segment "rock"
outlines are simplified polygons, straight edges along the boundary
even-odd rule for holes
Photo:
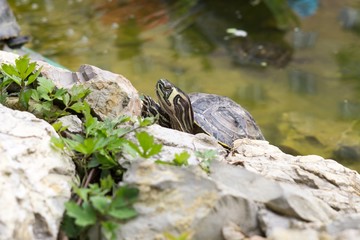
[[[57,136],[51,125],[42,120],[36,118],[30,113],[11,110],[1,105],[0,106],[0,183],[0,204],[2,208],[0,216],[0,239],[56,239],[64,210],[64,203],[70,198],[71,190],[71,182],[74,178],[75,174],[75,166],[69,157],[51,147],[50,140],[52,136]]]
[[[215,138],[205,134],[198,134],[194,135],[172,129],[166,128],[156,124],[141,129],[145,131],[155,138],[155,141],[162,144],[163,146],[161,153],[150,159],[155,160],[160,159],[164,161],[172,161],[175,155],[180,153],[186,150],[190,155],[188,162],[191,164],[199,164],[199,159],[195,155],[196,151],[203,152],[208,150],[212,150],[217,152],[217,160],[223,160],[226,154],[225,149],[219,145]],[[136,142],[135,137],[133,132],[129,137],[132,141]]]
[[[218,188],[215,182],[208,178],[203,170],[195,166],[184,168],[158,164],[148,161],[142,161],[132,165],[126,173],[124,177],[124,182],[136,186],[140,189],[140,200],[134,205],[140,216],[124,224],[118,232],[118,238],[123,239],[164,239],[162,234],[167,232],[177,236],[183,233],[188,233],[192,235],[194,239],[199,239],[216,240],[223,239],[221,230],[231,222],[239,226],[245,234],[250,235],[259,234],[256,215],[257,208],[256,204],[240,196],[224,192]]]
[[[102,120],[107,117],[114,118],[122,115],[137,116],[141,116],[141,101],[137,91],[126,78],[121,75],[106,71],[96,67],[88,65],[82,65],[77,72],[72,72],[62,68],[55,67],[45,62],[37,60],[37,66],[42,67],[41,74],[45,77],[52,80],[58,88],[69,88],[75,84],[81,84],[90,89],[91,93],[86,98],[92,109]],[[14,63],[18,55],[11,53],[0,51],[0,64],[5,63]]]
[[[320,222],[318,223],[328,222],[336,217],[336,212],[332,209],[326,203],[315,197],[309,192],[296,185],[275,182],[260,175],[238,167],[229,165],[225,165],[218,162],[212,162],[210,169],[210,177],[219,184],[220,183],[224,185],[226,190],[234,194],[238,194],[247,199],[262,203],[270,210],[281,215],[294,218],[300,221],[309,222]],[[289,225],[289,223],[281,224],[280,226]],[[265,228],[269,231],[269,225]],[[272,226],[272,228],[279,227],[279,226]],[[239,181],[234,181],[235,178]]]
[[[230,163],[237,165],[239,164],[251,171],[262,175],[267,178],[275,180],[278,182],[295,184],[301,187],[301,192],[308,192],[327,203],[332,209],[346,213],[354,213],[360,211],[360,197],[358,193],[358,187],[360,183],[360,177],[358,173],[341,165],[333,160],[325,159],[319,156],[312,155],[306,156],[293,156],[283,153],[276,147],[271,145],[265,141],[254,141],[245,139],[235,141],[234,151],[225,159]]]
[[[222,230],[222,234],[225,240],[242,240],[246,238],[245,234],[244,234],[239,226],[232,222],[229,222],[228,224],[224,226]]]
[[[141,102],[137,90],[131,85],[130,81],[121,75],[106,71],[90,65],[82,65],[79,69],[79,71],[86,80],[85,86],[89,88],[92,92],[86,98],[95,113],[103,119],[107,117],[115,118],[115,117],[123,115],[134,116],[141,116]]]
[[[55,83],[60,83],[60,86],[56,84],[57,87],[70,87],[74,84],[81,84],[90,89],[91,93],[87,96],[86,100],[90,105],[93,111],[102,119],[107,118],[105,117],[115,118],[122,115],[137,116],[141,116],[141,102],[137,91],[126,78],[121,75],[117,74],[89,65],[82,65],[77,72],[72,73],[66,70],[53,67],[46,65],[43,65],[42,74],[48,78],[53,80]]]
[[[61,122],[63,127],[67,127],[67,129],[66,130],[72,133],[81,133],[83,130],[83,124],[81,120],[75,115],[67,115],[69,116],[64,116],[60,118],[59,118],[56,120]]]
[[[354,230],[359,234],[356,236],[360,236],[360,213],[356,213],[358,214],[351,214],[342,216],[325,226],[326,231],[333,236],[337,236],[347,232],[346,234],[350,234],[352,232],[349,230]],[[356,239],[354,238],[341,238],[344,239]]]
[[[274,233],[267,239],[272,240],[302,240],[306,239],[307,240],[318,240],[321,238],[320,237],[317,231],[311,229],[301,230],[294,230],[282,229],[278,229],[274,231]]]

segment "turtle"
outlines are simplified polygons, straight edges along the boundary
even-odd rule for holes
[[[194,134],[201,133],[205,133],[212,136],[222,145],[227,148],[231,148],[235,139],[245,138],[261,140],[265,139],[260,129],[257,125],[254,119],[248,111],[232,100],[228,97],[205,93],[194,93],[186,94],[180,89],[166,79],[159,79],[156,85],[156,92],[159,102],[158,104],[148,96],[144,96],[143,103],[142,114],[144,117],[153,116],[157,116],[159,125],[185,132]]]
[[[21,46],[29,41],[29,37],[27,36],[20,36],[20,28],[6,0],[0,0],[0,47],[2,48],[4,44],[11,48],[20,48]]]

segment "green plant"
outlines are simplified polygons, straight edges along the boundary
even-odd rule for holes
[[[0,86],[1,90],[2,101],[4,101],[4,96],[8,96],[6,91],[10,84],[14,83],[14,84],[18,85],[20,89],[18,93],[15,94],[18,96],[18,104],[21,109],[27,110],[29,106],[29,101],[34,89],[28,87],[36,80],[40,73],[41,69],[35,70],[36,66],[35,62],[30,63],[30,58],[27,55],[20,57],[15,60],[15,65],[7,64],[1,64],[1,72],[3,76]]]
[[[78,113],[85,109],[84,102],[84,98],[91,92],[84,87],[80,85],[73,85],[72,88],[68,89],[61,88],[57,89],[52,81],[43,77],[38,77],[37,82],[37,88],[32,91],[31,97],[35,102],[33,106],[35,111],[36,111],[49,120],[53,120],[57,118],[65,115],[69,115],[72,111]],[[54,108],[54,103],[56,100],[62,102],[58,104],[57,108]]]
[[[53,81],[40,76],[41,67],[36,70],[36,63],[34,62],[30,63],[30,59],[27,55],[19,57],[15,61],[15,65],[7,64],[2,64],[0,70],[0,103],[5,104],[9,96],[14,96],[18,98],[17,108],[34,112],[38,117],[42,117],[49,121],[52,121],[61,116],[68,115],[71,111],[79,113],[84,109],[84,99],[90,92],[89,90],[84,88],[83,86],[75,85],[69,90],[63,88],[57,89]],[[8,92],[8,89],[11,84],[18,86],[18,91]],[[32,98],[33,103],[29,104]],[[55,101],[57,101],[56,108],[55,105]]]
[[[175,155],[172,161],[170,162],[165,161],[161,160],[156,160],[155,162],[160,164],[164,164],[176,166],[188,166],[188,160],[190,156],[190,154],[188,152],[184,151],[178,154],[175,154]]]
[[[154,138],[146,132],[138,132],[135,134],[139,145],[136,144],[130,141],[128,141],[126,145],[125,145],[127,153],[128,153],[134,157],[135,157],[139,156],[143,158],[148,158],[157,154],[161,152],[162,146],[161,144],[157,144],[154,142]]]
[[[217,155],[217,151],[215,150],[209,149],[211,150],[200,151],[196,151],[195,154],[197,158],[198,158],[200,162],[200,166],[202,169],[208,173],[210,172],[210,162],[214,160],[215,159]]]
[[[137,214],[132,205],[137,200],[139,193],[138,189],[126,186],[118,187],[110,175],[100,180],[100,184],[91,184],[86,188],[79,188],[74,185],[74,191],[78,198],[78,202],[72,201],[66,203],[66,216],[62,224],[62,228],[69,237],[77,237],[81,235],[86,235],[86,230],[92,226],[98,226],[100,229],[99,233],[103,234],[106,239],[116,239],[116,230],[120,223],[136,216]],[[80,206],[79,202],[83,202]],[[99,237],[101,240],[101,235]]]

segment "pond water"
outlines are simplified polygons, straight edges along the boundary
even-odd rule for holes
[[[28,47],[72,70],[77,70],[81,64],[91,64],[124,75],[140,92],[155,96],[154,87],[158,78],[167,78],[187,92],[209,92],[230,97],[251,112],[269,142],[292,154],[316,154],[341,161],[354,169],[360,170],[360,125],[358,121],[360,114],[360,1],[329,0],[323,1],[296,0],[288,1],[297,12],[297,22],[290,14],[284,16],[279,13],[274,16],[274,6],[266,6],[260,1],[198,1],[124,0],[120,1],[80,0],[57,1],[53,0],[9,0],[24,34],[32,36],[32,40]],[[236,37],[226,31],[235,27],[240,36]],[[305,5],[295,5],[301,2]]]

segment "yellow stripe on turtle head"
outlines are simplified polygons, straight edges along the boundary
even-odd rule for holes
[[[160,79],[156,85],[156,92],[159,99],[159,102],[163,110],[169,115],[170,119],[171,127],[174,129],[190,133],[193,133],[193,126],[194,122],[193,117],[193,112],[190,100],[188,96],[181,90],[165,79]]]

